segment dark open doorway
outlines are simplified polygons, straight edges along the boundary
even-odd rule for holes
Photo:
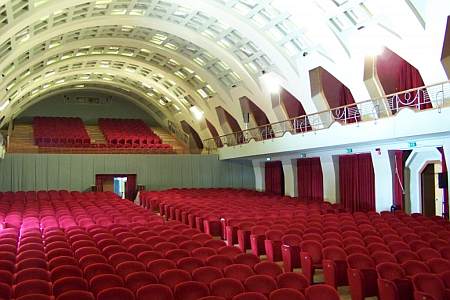
[[[426,216],[442,216],[444,213],[444,191],[442,169],[442,162],[430,162],[423,170],[421,174],[421,189],[422,213]]]
[[[108,191],[115,193],[119,196],[124,199],[134,200],[136,193],[136,174],[96,174],[96,190],[100,192],[101,191],[105,192]]]
[[[427,165],[424,169],[421,174],[422,198],[422,211],[425,216],[436,216],[435,190],[434,167],[432,163]]]

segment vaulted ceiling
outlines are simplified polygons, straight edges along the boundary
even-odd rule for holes
[[[261,79],[263,72],[275,74],[283,87],[301,103],[306,113],[314,113],[328,106],[311,98],[310,71],[318,67],[323,67],[352,91],[356,102],[366,100],[371,96],[364,82],[364,71],[371,48],[384,46],[390,48],[420,70],[427,85],[446,79],[444,70],[440,61],[447,19],[450,12],[448,1],[404,0],[199,0],[191,1],[169,0],[0,0],[0,117],[4,117],[2,125],[19,114],[30,105],[57,91],[80,88],[97,89],[127,95],[152,115],[164,126],[169,120],[177,124],[184,120],[204,139],[211,136],[206,120],[222,134],[228,130],[221,125],[216,107],[224,108],[244,128],[240,98],[247,97],[263,111],[271,123],[289,117],[279,104],[273,102]],[[196,119],[191,110],[194,105],[205,114],[203,119]]]

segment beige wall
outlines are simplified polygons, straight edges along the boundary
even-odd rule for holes
[[[228,161],[219,161],[217,155],[96,155],[43,154],[7,154],[4,159],[0,161],[0,191],[37,190],[62,189],[85,191],[95,184],[95,174],[137,174],[137,184],[145,185],[147,189],[157,190],[178,187],[230,187],[255,189],[255,182],[253,168],[251,161],[238,160]]]

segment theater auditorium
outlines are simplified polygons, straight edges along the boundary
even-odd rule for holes
[[[450,231],[449,208],[450,115],[450,1],[444,0],[4,0],[0,0],[0,300],[450,300]]]

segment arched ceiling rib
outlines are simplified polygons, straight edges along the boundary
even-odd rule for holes
[[[149,95],[152,91],[141,85],[140,81],[131,80],[128,77],[122,76],[120,72],[106,72],[102,69],[93,69],[93,73],[88,75],[84,74],[77,74],[73,71],[68,71],[54,74],[30,85],[21,93],[19,99],[15,103],[8,107],[10,115],[16,115],[34,103],[38,100],[43,99],[49,94],[71,89],[96,89],[114,92],[124,96],[143,109],[153,117],[157,121],[164,125],[167,119],[173,119],[175,115],[175,123],[184,120],[194,128],[199,131],[200,129],[197,122],[185,118],[180,114],[171,115],[169,111],[161,109],[161,105],[156,105],[155,101],[148,101]],[[156,98],[158,95],[149,96]],[[207,136],[202,136],[202,138],[207,138]]]
[[[183,68],[172,56],[184,57],[186,61],[194,62],[197,67],[205,70],[212,74],[223,87],[229,88],[234,85],[238,85],[241,80],[238,74],[232,70],[224,61],[205,50],[183,39],[158,31],[142,27],[113,25],[114,26],[104,26],[86,27],[59,35],[52,36],[48,40],[32,45],[24,52],[17,52],[9,56],[5,56],[5,60],[0,63],[0,72],[7,76],[16,68],[34,57],[39,56],[48,51],[67,48],[67,44],[77,42],[78,44],[85,43],[84,47],[80,47],[76,55],[82,55],[92,47],[96,40],[110,41],[114,39],[118,45],[123,47],[122,51],[117,51],[120,49],[108,49],[105,51],[98,50],[96,54],[116,54],[126,56],[136,56],[150,63],[155,63],[165,67],[171,72],[183,79],[189,80],[196,77],[196,74]]]
[[[95,65],[99,62],[100,67],[107,69],[109,68],[120,69],[130,76],[135,73],[148,77],[153,81],[160,82],[187,108],[191,105],[197,105],[206,112],[217,105],[224,105],[232,111],[229,98],[223,99],[220,97],[214,97],[206,101],[197,91],[207,83],[191,69],[198,70],[203,70],[193,65],[192,69],[187,67],[182,71],[192,73],[190,78],[186,77],[184,81],[178,76],[175,73],[180,71],[180,65],[174,60],[167,65],[160,63],[151,59],[154,53],[135,48],[115,46],[115,39],[110,39],[110,45],[103,45],[105,39],[93,39],[90,47],[79,47],[84,44],[80,41],[72,43],[68,43],[62,50],[56,47],[44,52],[42,56],[34,56],[34,58],[29,60],[29,64],[22,64],[22,67],[11,72],[10,76],[11,80],[0,86],[1,87],[6,87],[7,95],[13,102],[16,95],[16,89],[21,90],[27,85],[30,80],[35,80],[37,71],[46,74],[54,72],[55,68],[63,70],[69,69],[78,70],[82,73],[85,65],[80,64],[81,61],[88,61],[90,66]],[[210,78],[214,82],[213,86],[220,86],[217,82]],[[146,57],[147,54],[150,58]]]
[[[183,118],[177,114],[189,114],[189,109],[191,105],[186,99],[195,99],[191,95],[187,94],[182,98],[180,93],[180,87],[175,82],[163,77],[158,73],[156,69],[151,70],[146,67],[133,69],[136,65],[132,59],[127,58],[117,61],[115,61],[113,56],[109,59],[100,60],[96,60],[89,56],[84,56],[58,62],[47,67],[32,75],[32,79],[12,89],[10,93],[14,94],[15,99],[24,99],[14,101],[12,107],[24,104],[20,102],[30,101],[33,95],[40,89],[51,88],[54,84],[47,83],[57,78],[64,77],[64,82],[72,80],[84,81],[88,82],[92,80],[101,80],[108,81],[112,84],[119,83],[125,83],[133,89],[139,91],[160,111],[165,114],[165,119],[177,118]],[[205,116],[211,117],[211,110],[205,108],[201,103],[201,101],[197,101],[199,107],[205,110]],[[28,94],[28,100],[25,98]]]

